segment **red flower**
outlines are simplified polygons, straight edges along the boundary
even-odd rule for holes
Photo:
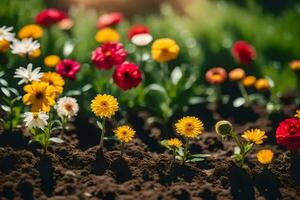
[[[281,122],[278,127],[276,131],[276,137],[277,143],[284,146],[288,149],[293,150],[300,149],[300,120],[296,118],[290,118]]]
[[[48,27],[64,19],[68,18],[67,14],[64,12],[57,9],[51,8],[50,8],[42,11],[36,15],[35,20],[36,23],[43,26]]]
[[[97,24],[97,28],[99,29],[107,27],[109,27],[119,24],[123,17],[122,13],[118,12],[110,12],[112,13],[103,14],[103,15],[99,17]]]
[[[62,76],[66,78],[69,78],[73,80],[76,78],[76,75],[80,68],[80,63],[77,62],[73,60],[69,59],[65,59],[58,63],[56,67],[56,71]]]
[[[251,62],[255,59],[256,55],[256,52],[254,47],[245,41],[236,41],[231,50],[232,55],[237,62],[241,64],[251,64]]]
[[[133,26],[128,30],[127,35],[129,39],[132,39],[133,36],[140,34],[149,33],[149,30],[147,26],[143,25],[135,25]]]
[[[112,65],[118,65],[122,64],[125,60],[127,56],[127,52],[126,51],[121,43],[106,43],[102,45],[94,50],[91,57],[93,64],[99,69],[103,69],[105,70],[110,69],[114,66]]]
[[[124,63],[116,67],[113,76],[114,83],[120,87],[121,89],[126,90],[130,89],[139,85],[139,84],[142,80],[142,76],[141,71],[140,71],[138,66],[132,63],[126,62],[124,62]]]

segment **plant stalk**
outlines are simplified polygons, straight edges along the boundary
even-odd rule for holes
[[[103,118],[102,123],[102,131],[100,139],[100,146],[99,146],[101,150],[103,147],[104,140],[105,130],[105,118]]]

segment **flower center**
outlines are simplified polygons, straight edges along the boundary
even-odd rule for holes
[[[107,108],[108,107],[108,103],[106,101],[102,101],[100,104],[102,107]]]
[[[185,127],[186,131],[192,131],[194,128],[192,123],[186,123]]]
[[[73,109],[72,110],[72,105],[70,104],[65,104],[65,106],[64,106],[67,111],[72,111]]]
[[[36,99],[40,99],[38,100],[43,99],[44,95],[42,92],[37,92],[36,95]]]
[[[111,52],[109,51],[108,50],[105,54],[105,56],[108,56],[106,57],[111,56]]]
[[[122,134],[125,135],[128,133],[126,131],[122,131]]]
[[[32,115],[34,119],[38,119],[39,115],[40,114],[36,112],[35,111]]]

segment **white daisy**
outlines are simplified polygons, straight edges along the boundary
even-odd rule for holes
[[[22,55],[29,54],[36,50],[40,48],[40,45],[38,41],[33,41],[32,38],[25,38],[22,40],[16,40],[18,39],[13,40],[13,42],[10,46],[12,50],[12,53],[15,54]]]
[[[29,128],[33,128],[38,127],[36,128],[44,129],[44,127],[48,124],[47,119],[48,121],[49,117],[46,113],[42,112],[25,112],[24,114],[24,118],[25,126]]]
[[[60,117],[71,117],[76,116],[79,110],[79,106],[76,99],[71,97],[63,97],[58,100],[56,110],[57,108],[57,112]]]
[[[13,27],[9,27],[3,26],[1,27],[0,28],[0,40],[13,41],[14,39],[15,33],[10,32],[13,30]]]
[[[44,73],[40,73],[41,68],[39,67],[32,70],[33,65],[30,62],[27,66],[27,69],[23,67],[22,66],[17,69],[16,69],[15,73],[14,78],[18,78],[22,79],[17,83],[20,85],[24,83],[26,84],[33,81],[39,81],[43,74]]]
[[[150,34],[146,33],[144,34],[139,34],[135,35],[131,38],[131,42],[137,46],[146,46],[151,43],[151,42],[153,39],[153,38]]]

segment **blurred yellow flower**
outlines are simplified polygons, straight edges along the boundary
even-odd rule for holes
[[[259,91],[268,91],[270,89],[270,85],[268,80],[266,79],[258,79],[255,84],[255,88]]]
[[[27,25],[21,28],[22,29],[18,32],[18,36],[20,39],[29,38],[38,39],[42,37],[43,35],[43,28],[40,26],[36,24],[29,24],[31,25]]]
[[[194,138],[201,134],[203,132],[204,128],[202,121],[195,117],[189,116],[185,117],[181,118],[183,119],[178,120],[176,124],[175,125],[176,131],[181,135],[190,138]]]
[[[300,60],[295,60],[291,62],[290,63],[289,65],[292,70],[296,71],[300,71]]]
[[[44,112],[48,112],[50,111],[50,107],[54,105],[55,103],[55,91],[56,91],[54,87],[45,82],[38,81],[33,81],[31,84],[25,85],[23,89],[26,93],[23,97],[22,99],[24,104],[27,105],[32,105],[32,109],[31,107],[32,112],[38,112],[42,111]]]
[[[167,140],[167,144],[170,148],[174,149],[177,149],[181,147],[182,145],[182,143],[179,139],[175,138],[171,138],[173,139],[169,139]]]
[[[246,141],[251,142],[257,144],[262,144],[264,139],[268,138],[267,137],[265,134],[265,131],[263,131],[260,129],[252,129],[245,131],[242,136]]]
[[[257,154],[257,158],[260,163],[264,165],[267,165],[271,163],[273,159],[274,155],[275,154],[271,151],[273,150],[266,149],[262,149],[264,150],[260,150]]]
[[[151,49],[152,59],[158,62],[167,62],[171,60],[176,59],[180,50],[180,49],[176,42],[173,40],[169,38],[160,38],[162,39],[157,39],[152,45]]]
[[[115,113],[118,109],[119,108],[118,103],[116,98],[110,95],[104,94],[99,94],[92,100],[91,104],[91,108],[95,115],[98,116],[102,118],[104,117],[111,118],[111,116],[115,115]]]
[[[246,87],[250,87],[254,85],[256,81],[256,77],[254,76],[247,76],[242,80],[242,84]]]
[[[245,71],[241,68],[237,68],[232,70],[229,72],[229,79],[232,81],[238,81],[242,80],[245,76],[246,75]]]
[[[126,125],[121,125],[123,126],[116,127],[118,128],[114,130],[115,135],[121,142],[125,142],[126,143],[132,140],[135,134],[135,131],[130,127]]]
[[[41,52],[40,48],[39,48],[35,50],[30,53],[29,56],[30,59],[35,59],[39,57],[40,57],[41,53]]]
[[[120,36],[119,33],[115,30],[111,28],[104,28],[100,30],[96,33],[96,34],[95,38],[97,42],[101,43],[110,42],[118,42],[120,40]]]
[[[41,78],[41,81],[46,82],[50,85],[54,87],[56,92],[56,95],[58,95],[62,93],[63,92],[63,88],[65,84],[65,82],[63,78],[62,79],[61,75],[55,72],[46,72],[46,74],[45,72]]]
[[[293,116],[300,119],[300,109],[298,110],[297,110],[295,115]]]
[[[49,55],[45,57],[44,60],[44,65],[47,67],[52,68],[56,67],[56,66],[61,60],[59,56],[55,55]]]
[[[7,52],[8,48],[9,50],[10,42],[4,39],[2,40],[0,40],[0,53],[2,53]]]

